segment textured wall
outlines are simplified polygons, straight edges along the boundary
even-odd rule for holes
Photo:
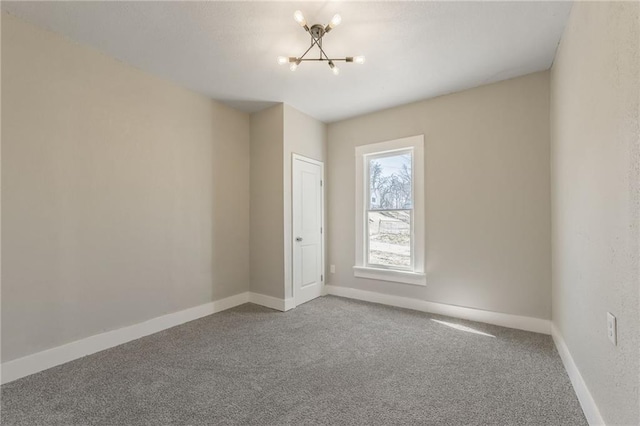
[[[330,124],[328,128],[329,248],[328,264],[336,264],[336,273],[329,276],[330,284],[485,310],[541,318],[551,318],[550,283],[549,93],[548,71]],[[425,134],[425,205],[427,286],[423,287],[357,278],[353,277],[355,225],[355,146],[410,136]]]
[[[639,297],[640,155],[639,99],[640,95],[639,2],[575,2],[551,74],[551,101],[553,257],[553,322],[562,335],[606,423],[620,425],[640,424],[639,406],[640,314]],[[618,319],[618,347],[613,346],[606,338],[606,311],[612,312]]]
[[[109,330],[114,329],[246,291],[249,284],[249,175],[249,116],[134,69],[94,51],[2,13],[2,362]]]

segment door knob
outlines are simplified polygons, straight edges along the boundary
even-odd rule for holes
[[[301,237],[297,237],[296,240],[298,242],[302,241],[304,239]]]

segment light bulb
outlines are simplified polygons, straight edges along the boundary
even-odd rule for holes
[[[292,71],[296,71],[296,70],[298,66],[299,65],[295,62],[292,62],[290,65],[290,70]]]
[[[331,20],[329,25],[333,28],[337,26],[341,23],[341,17],[339,14],[335,14]]]
[[[334,75],[338,75],[339,74],[339,70],[337,66],[331,61],[329,61],[328,64],[330,68],[334,74]]]
[[[302,26],[304,27],[306,25],[306,21],[301,11],[299,10],[298,10],[294,12],[294,20]]]
[[[363,56],[357,56],[353,58],[353,62],[357,63],[358,64],[363,64],[365,61],[365,57]]]
[[[279,65],[282,65],[290,61],[289,60],[287,57],[282,56],[278,56],[277,61]]]

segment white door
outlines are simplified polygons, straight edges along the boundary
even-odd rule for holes
[[[321,295],[323,283],[323,192],[323,164],[317,161],[294,155],[293,160],[292,180],[293,254],[293,293],[296,305],[304,303]]]

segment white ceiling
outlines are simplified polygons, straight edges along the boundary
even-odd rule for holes
[[[1,8],[16,16],[90,46],[129,64],[251,113],[276,102],[284,102],[320,120],[328,122],[547,69],[551,66],[571,6],[570,2],[344,2],[338,1],[306,2],[1,2]],[[327,23],[336,12],[342,14],[342,24],[324,38],[324,48],[331,57],[365,55],[366,63],[362,65],[340,63],[341,74],[334,77],[326,63],[303,63],[295,73],[276,63],[277,55],[298,56],[309,46],[309,37],[292,19],[295,9],[302,10],[309,23]]]

